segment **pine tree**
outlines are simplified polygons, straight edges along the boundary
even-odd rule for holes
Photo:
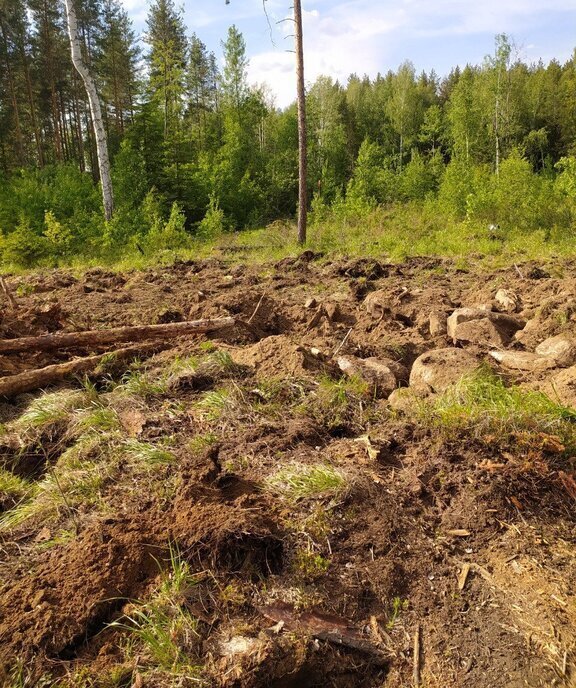
[[[176,133],[179,128],[182,116],[185,87],[186,52],[187,48],[184,23],[181,14],[176,8],[173,0],[154,0],[150,7],[147,20],[148,31],[145,39],[151,48],[147,56],[150,71],[149,86],[152,97],[162,107],[165,138]]]

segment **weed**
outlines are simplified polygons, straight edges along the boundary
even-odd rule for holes
[[[308,549],[299,549],[296,553],[293,562],[294,572],[306,578],[311,579],[317,578],[325,574],[329,567],[331,562],[320,554]]]
[[[301,407],[301,411],[311,416],[330,430],[335,430],[353,425],[359,428],[363,427],[365,423],[365,403],[369,396],[370,385],[365,381],[356,377],[347,377],[335,380],[324,375],[320,380],[316,390]]]
[[[86,433],[89,432],[108,432],[120,429],[120,423],[118,415],[114,409],[98,405],[90,408],[79,414],[74,423],[76,432]]]
[[[57,392],[44,394],[31,402],[26,410],[12,425],[13,430],[21,434],[26,434],[34,430],[43,429],[49,426],[55,425],[67,419],[72,410],[85,406],[86,400],[83,394],[79,392],[66,390]]]
[[[144,372],[137,370],[130,370],[121,378],[121,384],[113,390],[118,394],[124,394],[130,396],[137,396],[148,399],[165,395],[167,391],[168,386],[166,377],[154,379]]]
[[[108,449],[107,445],[102,446],[102,437],[96,436],[84,435],[61,455],[56,465],[50,468],[44,478],[32,486],[22,501],[14,507],[0,516],[0,532],[12,529],[31,519],[47,521],[58,517],[62,510],[73,516],[77,506],[85,507],[99,503],[101,488],[114,470],[114,466],[103,462],[97,464],[88,458],[99,449],[103,456]]]
[[[327,496],[334,497],[342,496],[347,490],[349,486],[349,479],[344,473],[326,464],[314,464],[310,465],[297,463],[292,463],[274,473],[266,479],[265,484],[268,490],[293,501],[309,497],[323,497]]]
[[[131,460],[138,464],[143,464],[151,467],[161,465],[169,465],[175,461],[175,455],[164,447],[141,441],[130,439],[123,444],[122,450]]]
[[[234,407],[235,401],[234,397],[230,391],[222,388],[223,389],[212,390],[204,393],[202,397],[197,403],[197,407],[202,413],[205,419],[209,421],[217,421],[228,411]]]
[[[215,444],[218,440],[218,436],[213,433],[207,433],[205,434],[197,435],[194,437],[187,443],[186,448],[187,450],[196,455],[201,453],[211,446]]]

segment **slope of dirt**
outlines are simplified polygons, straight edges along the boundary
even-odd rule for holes
[[[496,293],[504,288],[518,297],[514,315],[525,324],[500,351],[529,353],[550,336],[576,337],[576,264],[558,264],[552,277],[538,265],[521,265],[491,273],[459,271],[450,261],[417,258],[396,266],[371,260],[327,262],[309,253],[272,265],[231,265],[220,259],[175,264],[169,268],[119,274],[93,268],[79,277],[60,270],[7,279],[18,300],[17,310],[1,305],[0,334],[2,338],[233,315],[242,323],[207,337],[180,338],[167,350],[137,364],[127,376],[61,385],[88,396],[84,407],[66,411],[38,429],[23,428],[20,420],[40,391],[0,403],[0,419],[7,425],[0,447],[4,469],[41,492],[55,474],[52,501],[38,514],[0,525],[0,676],[4,685],[114,686],[373,687],[502,688],[576,686],[576,460],[553,434],[480,439],[474,434],[442,434],[339,371],[338,356],[392,360],[410,369],[421,354],[434,349],[463,348],[524,389],[557,390],[567,407],[575,404],[576,368],[570,365],[518,369],[497,366],[484,339],[454,342],[445,332],[445,318],[461,306],[497,311]],[[197,673],[161,667],[126,629],[135,605],[151,599],[170,570],[174,547],[197,577],[194,588],[183,592],[177,603],[196,619],[193,658]],[[282,482],[285,469],[309,470],[328,465],[345,487],[292,494]],[[28,352],[0,357],[1,374],[8,375],[99,351]],[[0,493],[0,517],[9,517],[32,493]],[[71,459],[66,452],[94,432],[100,433],[92,450]]]

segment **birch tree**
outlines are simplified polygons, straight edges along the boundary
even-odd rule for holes
[[[76,11],[72,0],[64,0],[65,4],[68,31],[73,65],[78,72],[84,84],[91,112],[97,151],[98,164],[104,209],[104,214],[107,221],[112,218],[114,207],[113,192],[110,169],[106,132],[103,121],[100,103],[94,79],[84,61],[82,53],[81,41],[79,35]]]

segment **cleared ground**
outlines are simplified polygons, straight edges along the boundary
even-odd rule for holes
[[[0,330],[2,338],[233,315],[243,323],[212,335],[171,341],[164,350],[119,367],[112,361],[89,380],[75,380],[56,389],[24,395],[2,404],[0,499],[0,661],[6,686],[403,686],[501,688],[576,686],[576,510],[574,398],[576,370],[566,363],[531,369],[503,368],[488,354],[495,344],[479,340],[455,345],[469,352],[476,366],[457,386],[429,395],[414,389],[392,408],[378,384],[340,371],[338,357],[391,359],[409,370],[426,351],[456,347],[441,329],[431,334],[430,317],[443,320],[459,307],[491,306],[501,287],[518,295],[515,317],[527,324],[500,350],[530,352],[547,337],[576,331],[576,263],[523,264],[493,272],[457,269],[450,260],[417,258],[393,266],[373,260],[327,261],[309,252],[271,265],[245,265],[212,259],[139,272],[116,273],[93,269],[80,276],[56,270],[8,279],[19,307],[3,309]],[[52,353],[32,351],[0,357],[1,372],[7,376],[98,351],[71,350]]]

